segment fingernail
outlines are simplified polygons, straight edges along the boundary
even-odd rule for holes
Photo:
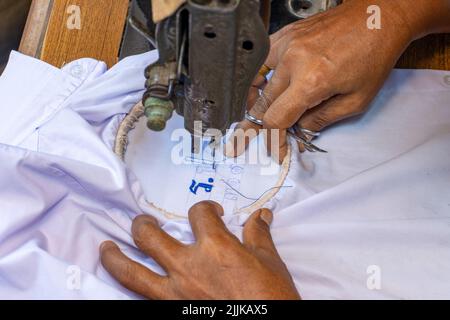
[[[300,153],[304,153],[306,150],[303,143],[299,142],[298,143],[298,149]]]
[[[144,214],[136,217],[133,222],[134,223],[140,222],[141,223],[150,223],[154,225],[159,225],[158,221],[155,217],[145,214]]]
[[[272,226],[271,225],[273,221],[273,214],[270,210],[266,209],[262,209],[260,215],[260,219],[264,221],[268,226]]]
[[[100,252],[102,252],[108,249],[116,246],[114,242],[110,241],[103,241],[105,242],[101,243],[100,248]]]
[[[224,216],[224,211],[222,206],[218,203],[214,201],[209,200],[204,202],[211,206],[215,208],[215,212],[221,217]]]
[[[189,215],[196,213],[203,212],[212,212],[216,214],[221,217],[224,216],[224,212],[222,206],[218,203],[214,201],[209,200],[205,200],[197,203],[194,206],[193,205],[189,211]]]

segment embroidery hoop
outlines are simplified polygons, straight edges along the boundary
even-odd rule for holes
[[[136,128],[136,125],[142,116],[144,116],[144,107],[140,101],[133,107],[120,124],[116,136],[114,147],[114,153],[118,156],[125,162],[125,157],[129,140],[128,136],[131,131]],[[240,209],[234,212],[233,215],[249,215],[262,208],[279,193],[281,189],[282,189],[288,175],[291,163],[292,145],[289,143],[287,155],[282,163],[278,181],[272,189],[266,193],[259,199],[249,206]],[[187,220],[186,216],[179,214],[170,212],[157,206],[146,199],[148,205],[153,209],[159,212],[169,219],[180,219]]]

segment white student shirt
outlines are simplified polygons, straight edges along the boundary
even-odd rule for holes
[[[304,299],[377,299],[450,298],[450,72],[395,70],[365,116],[346,121],[325,131],[317,142],[328,154],[294,154],[289,179],[296,185],[280,194],[269,204],[275,213],[272,232],[275,243]],[[169,219],[145,207],[143,190],[135,176],[112,151],[118,126],[127,112],[142,97],[144,81],[143,69],[157,58],[155,52],[127,58],[108,71],[104,63],[89,59],[81,59],[58,69],[38,60],[13,52],[0,82],[0,299],[117,299],[140,298],[122,287],[108,275],[99,262],[98,247],[102,241],[111,239],[117,242],[127,255],[158,272],[163,272],[155,263],[137,250],[130,235],[131,219],[143,212],[155,214],[167,232],[185,243],[192,243],[194,239],[187,221]],[[240,238],[246,216],[227,214],[224,219],[229,228]]]

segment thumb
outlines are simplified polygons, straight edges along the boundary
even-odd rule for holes
[[[243,243],[246,248],[256,253],[261,250],[278,256],[270,231],[270,226],[272,222],[273,218],[273,214],[270,210],[266,209],[260,209],[251,215],[244,227],[243,232]]]

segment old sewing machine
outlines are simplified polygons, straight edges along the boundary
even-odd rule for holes
[[[159,60],[146,69],[146,90],[143,100],[148,127],[155,131],[162,131],[175,111],[184,117],[185,128],[195,137],[202,136],[210,129],[216,129],[223,133],[235,122],[241,121],[245,115],[247,94],[253,80],[258,73],[269,51],[269,32],[274,31],[295,20],[302,19],[335,6],[341,1],[337,0],[175,0],[167,1],[153,0],[152,5],[153,12],[157,12],[155,24],[150,22],[148,34],[154,34],[156,38],[150,39],[159,51]],[[196,152],[198,145],[193,138],[192,150]],[[201,122],[200,129],[195,123]]]

